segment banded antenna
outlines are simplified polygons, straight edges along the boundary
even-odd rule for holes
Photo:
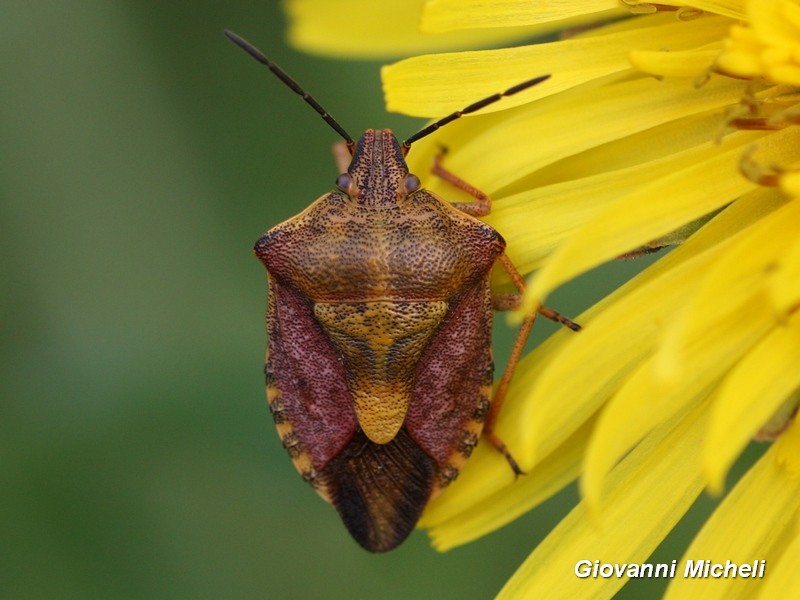
[[[259,50],[249,42],[229,30],[224,30],[225,35],[257,61],[264,65],[288,87],[303,98],[344,140],[352,154],[355,144],[354,140],[344,129],[312,96],[303,90],[301,86],[276,64],[270,60]],[[473,113],[506,97],[519,93],[548,79],[550,75],[546,74],[515,85],[502,92],[484,98],[446,116],[430,124],[401,143],[405,155],[408,151],[411,144],[433,133],[443,126],[467,114]]]
[[[506,97],[511,96],[536,85],[548,79],[550,75],[546,74],[515,85],[503,92],[497,93],[471,104],[463,109],[454,112],[425,127],[415,134],[405,140],[402,144],[405,152],[410,148],[411,144],[433,133],[443,126],[461,117],[461,116],[475,112]]]
[[[301,86],[282,69],[276,64],[268,59],[263,53],[250,43],[236,34],[226,29],[223,33],[234,43],[245,51],[252,57],[259,62],[264,65],[284,83],[288,87],[303,98],[304,101],[308,104],[343,138],[347,145],[351,150],[355,147],[355,143],[352,138],[344,129],[312,96],[303,90]]]

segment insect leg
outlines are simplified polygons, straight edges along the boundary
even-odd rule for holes
[[[486,438],[498,451],[502,453],[517,476],[523,473],[504,443],[494,432],[495,423],[507,394],[508,389],[530,333],[533,327],[537,314],[533,313],[525,317],[519,329],[505,368],[494,392],[490,408],[485,421],[483,434]],[[515,294],[493,293],[493,307],[497,310],[509,310],[519,306],[521,299],[521,293],[524,289],[524,281],[519,273],[505,254],[500,256],[500,262],[510,275],[515,285],[520,292]]]
[[[521,305],[522,295],[525,289],[525,283],[522,276],[510,260],[507,255],[503,254],[499,259],[502,265],[509,275],[514,285],[518,291],[517,293],[495,293],[493,299],[493,303],[495,310],[515,310]],[[574,331],[580,331],[581,326],[551,308],[545,306],[541,306],[537,309],[539,314]]]
[[[494,392],[490,408],[484,423],[483,436],[504,456],[516,475],[524,474],[502,440],[493,432],[496,420],[504,401],[511,381],[536,318],[535,312],[525,318],[519,329],[506,366]]]
[[[452,203],[454,207],[472,216],[480,217],[488,215],[491,211],[491,200],[489,196],[442,166],[441,162],[447,151],[443,146],[440,153],[435,156],[432,173],[437,176],[475,197],[477,201],[473,203]],[[518,308],[521,302],[521,295],[525,289],[524,279],[508,257],[504,254],[500,258],[501,263],[511,278],[514,285],[518,289],[518,294],[496,294],[493,302],[496,310],[512,310]],[[538,313],[550,320],[557,322],[575,331],[579,331],[582,327],[556,311],[545,306],[539,306]]]
[[[518,332],[508,360],[506,366],[495,390],[490,409],[485,422],[483,432],[489,442],[503,454],[516,475],[523,473],[503,442],[494,432],[495,423],[506,396],[515,371],[536,318],[536,312],[525,317]],[[510,260],[504,253],[499,259],[500,263],[508,273],[518,291],[517,293],[493,293],[493,305],[496,310],[512,310],[519,307],[525,287],[524,279]],[[552,309],[543,306],[538,309],[538,313],[575,331],[580,331],[580,326]]]
[[[454,207],[472,216],[479,217],[487,215],[491,212],[491,200],[488,195],[445,168],[442,164],[443,157],[446,155],[447,151],[446,147],[441,147],[440,153],[435,156],[431,173],[446,181],[455,187],[464,191],[476,198],[476,202],[466,203],[462,202],[452,203]]]
[[[495,423],[505,398],[515,370],[535,321],[536,312],[525,317],[518,332],[505,369],[495,390],[490,409],[484,424],[483,435],[506,459],[516,475],[521,475],[523,472],[503,441],[494,432]],[[435,156],[432,173],[476,198],[476,203],[453,203],[454,207],[468,214],[478,217],[488,215],[491,210],[491,200],[488,195],[445,168],[442,163],[447,148],[442,147],[441,152]],[[502,254],[498,260],[507,272],[518,291],[510,294],[496,293],[492,297],[493,307],[497,310],[513,310],[521,305],[522,294],[525,289],[525,283],[523,278],[506,254]],[[580,331],[580,326],[552,309],[541,305],[537,312],[547,318],[555,321],[575,331]]]

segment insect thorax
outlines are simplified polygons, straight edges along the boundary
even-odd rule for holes
[[[489,226],[452,208],[424,189],[405,197],[402,203],[367,208],[359,205],[342,192],[334,191],[319,199],[300,215],[271,229],[257,241],[255,251],[271,275],[299,289],[306,297],[315,302],[387,300],[448,300],[471,281],[485,276],[505,247],[502,237]]]

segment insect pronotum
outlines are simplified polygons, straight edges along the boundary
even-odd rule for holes
[[[300,214],[268,230],[255,244],[254,252],[268,271],[267,354],[265,369],[268,402],[282,441],[300,475],[336,508],[351,534],[367,551],[388,552],[409,536],[427,503],[456,477],[482,435],[504,455],[517,475],[522,472],[493,429],[497,415],[536,315],[527,316],[519,330],[506,370],[492,396],[493,365],[490,339],[493,309],[516,308],[525,282],[504,252],[506,243],[498,232],[477,218],[490,213],[490,198],[443,167],[441,155],[435,158],[433,173],[475,197],[474,203],[448,203],[421,187],[420,180],[409,171],[404,159],[412,144],[458,118],[545,81],[550,75],[536,77],[476,102],[429,125],[400,143],[390,130],[366,130],[356,143],[331,115],[280,68],[244,39],[226,30],[226,36],[276,75],[282,82],[299,95],[343,138],[334,151],[340,171],[335,190],[324,194]],[[490,270],[497,263],[508,272],[519,293],[498,295],[490,290]],[[544,306],[538,312],[577,331],[578,325]]]

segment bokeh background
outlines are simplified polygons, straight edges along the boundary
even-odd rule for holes
[[[332,186],[336,173],[329,149],[337,137],[306,105],[221,35],[229,27],[252,40],[310,90],[354,136],[367,127],[391,127],[407,137],[422,123],[384,112],[377,64],[325,60],[296,53],[284,43],[285,18],[276,2],[43,1],[5,0],[0,11],[0,228],[0,353],[0,597],[5,598],[462,598],[490,598],[577,498],[572,488],[502,531],[443,555],[434,551],[421,531],[391,555],[370,556],[351,541],[335,514],[296,474],[276,435],[264,401],[263,375],[265,285],[263,268],[251,255],[252,243],[265,229],[294,214]],[[563,290],[551,304],[573,316],[639,267],[624,263],[602,270]],[[713,503],[705,497],[654,560],[676,559]],[[497,354],[502,363],[514,332],[498,321]],[[650,597],[664,581],[627,587],[623,597]]]

